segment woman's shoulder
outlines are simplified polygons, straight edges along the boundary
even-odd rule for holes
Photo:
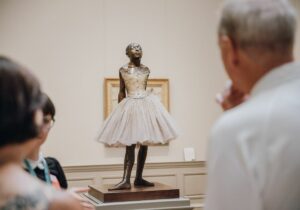
[[[68,185],[65,175],[65,174],[62,167],[57,159],[52,157],[46,157],[45,159],[51,174],[55,176],[58,180],[60,185],[63,189],[67,189]]]
[[[38,210],[47,210],[50,204],[50,201],[47,196],[42,189],[35,189],[37,190],[27,192],[19,193],[17,193],[13,195],[11,195],[1,202],[0,209],[6,209],[11,210],[11,209]]]
[[[56,190],[50,186],[48,186],[39,180],[31,176],[24,171],[20,171],[18,175],[12,174],[11,179],[7,179],[1,175],[1,182],[6,181],[6,185],[1,185],[0,194],[0,209],[5,209],[9,210],[13,209],[36,210],[53,210],[57,209],[76,210],[80,210],[81,208],[79,201],[69,192],[60,190]]]
[[[1,173],[1,178],[0,201],[0,209],[25,209],[37,210],[48,209],[49,202],[54,194],[52,188],[48,187],[38,180],[32,177],[21,169],[13,170],[8,169],[7,173]]]
[[[25,191],[31,191],[37,188],[41,183],[40,181],[34,178],[22,169],[21,167],[17,166],[9,166],[0,170],[0,180],[1,190],[13,193],[21,193]],[[25,186],[24,182],[25,183],[27,184]]]
[[[62,167],[61,166],[59,162],[56,158],[52,157],[45,157],[45,159],[47,163],[47,164],[53,166],[51,165],[56,166]]]

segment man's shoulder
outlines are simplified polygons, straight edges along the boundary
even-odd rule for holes
[[[213,127],[212,132],[215,133],[222,133],[222,135],[227,135],[236,134],[243,131],[244,130],[249,130],[250,127],[253,130],[259,130],[261,126],[263,123],[262,119],[267,115],[267,107],[265,106],[257,100],[253,99],[246,102],[234,108],[223,113],[223,114],[217,121]]]
[[[252,116],[258,116],[256,115],[266,113],[263,111],[264,107],[259,104],[256,100],[250,100],[252,101],[248,101],[236,107],[224,112],[218,121],[221,124],[229,124],[227,123],[234,124],[239,124],[244,121],[247,121],[255,119],[256,118]]]

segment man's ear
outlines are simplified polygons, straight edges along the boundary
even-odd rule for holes
[[[238,55],[236,47],[232,39],[225,35],[221,35],[219,39],[219,45],[222,52],[223,59],[226,59],[227,65],[230,65],[231,68],[237,65],[238,63]]]

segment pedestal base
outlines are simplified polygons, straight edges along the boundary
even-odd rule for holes
[[[175,189],[169,186],[159,183],[155,183],[155,187],[148,187],[140,188],[132,187],[132,189],[128,190],[121,190],[109,191],[108,189],[112,187],[112,185],[90,186],[89,185],[90,189],[88,193],[88,194],[92,196],[98,200],[104,203],[112,202],[133,201],[149,200],[164,199],[179,198],[179,189]]]
[[[194,209],[194,208],[190,206],[190,200],[186,198],[166,199],[153,200],[135,201],[120,202],[104,203],[98,200],[92,196],[87,193],[83,194],[83,196],[84,196],[95,206],[96,210],[190,210]]]

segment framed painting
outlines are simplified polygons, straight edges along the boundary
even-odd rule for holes
[[[104,118],[107,118],[117,105],[118,103],[119,83],[119,79],[117,78],[105,78],[104,81]],[[151,91],[151,92],[159,97],[162,103],[169,112],[169,81],[170,80],[162,78],[164,79],[148,79],[147,86],[147,91]]]

